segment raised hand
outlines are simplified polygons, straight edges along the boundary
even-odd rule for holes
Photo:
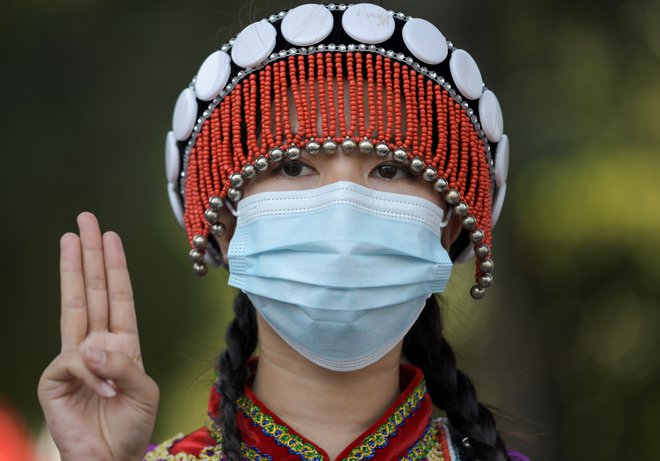
[[[132,290],[121,240],[115,232],[101,234],[97,220],[92,213],[82,213],[78,218],[80,236],[70,233],[63,235],[60,242],[61,250],[60,266],[61,282],[61,328],[62,350],[40,377],[38,393],[49,429],[64,461],[142,460],[153,430],[159,397],[157,384],[146,374],[142,363]]]

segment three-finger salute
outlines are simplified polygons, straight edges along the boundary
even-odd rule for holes
[[[64,461],[89,460],[142,460],[154,425],[159,396],[157,384],[145,373],[141,357],[134,302],[126,260],[120,238],[114,231],[101,234],[97,220],[91,213],[83,213],[78,217],[79,235],[68,233],[61,238],[60,272],[61,276],[61,352],[45,370],[39,384],[39,397],[50,431]]]

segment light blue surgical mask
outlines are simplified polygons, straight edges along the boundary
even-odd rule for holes
[[[378,191],[349,182],[337,182],[330,185],[310,190],[265,192],[246,197],[238,203],[237,225],[228,250],[230,274],[229,284],[245,292],[268,324],[294,349],[309,360],[330,370],[349,371],[364,368],[380,359],[400,341],[413,325],[431,294],[443,291],[450,276],[452,263],[440,240],[444,210],[428,200],[414,196]]]

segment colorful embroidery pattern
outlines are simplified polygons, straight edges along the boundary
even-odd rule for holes
[[[169,450],[175,443],[183,438],[185,434],[179,434],[174,437],[165,441],[157,446],[146,454],[143,461],[164,461],[175,460],[170,453]]]
[[[424,432],[422,436],[399,461],[419,461],[423,460],[432,461],[461,461],[451,440],[448,429],[440,418],[431,422]],[[206,426],[219,444],[203,448],[198,457],[185,453],[171,454],[169,450],[173,445],[185,436],[181,434],[161,444],[145,456],[144,461],[219,461],[223,460],[220,430],[217,422],[209,418]],[[249,461],[273,461],[273,457],[262,453],[255,447],[251,447],[242,443],[242,459]],[[346,457],[344,461],[351,460]],[[358,459],[370,459],[368,458],[354,458]],[[322,456],[316,459],[322,460]]]
[[[259,427],[264,434],[274,439],[277,444],[288,449],[293,454],[298,456],[302,459],[308,461],[322,461],[323,457],[312,444],[304,442],[300,437],[290,433],[287,427],[276,423],[272,417],[263,413],[260,408],[256,405],[247,397],[244,396],[237,400],[236,404],[251,421],[255,426]]]
[[[386,422],[379,427],[376,432],[365,437],[360,446],[354,448],[346,459],[346,461],[357,461],[368,460],[374,457],[377,450],[387,445],[389,440],[398,430],[419,406],[425,397],[426,393],[426,389],[425,382],[423,381],[411,392],[406,401],[399,405]]]
[[[157,446],[145,456],[144,461],[219,461],[224,460],[222,450],[222,445],[216,434],[212,434],[218,442],[217,445],[205,447],[200,453],[198,457],[185,453],[171,454],[170,450],[173,445],[184,437],[182,433],[175,437]],[[256,447],[252,447],[242,443],[241,449],[242,459],[249,461],[273,461],[272,457],[266,454],[262,454]],[[220,433],[217,423],[209,418],[218,430],[218,436]]]
[[[439,418],[435,420],[435,423],[440,432],[439,437],[439,442],[446,456],[449,461],[461,461],[458,451],[452,440],[448,425],[447,418]]]
[[[433,423],[430,423],[419,440],[413,445],[405,456],[400,459],[400,461],[414,461],[426,459],[430,459],[432,458],[427,458],[438,443],[437,438],[437,429]]]

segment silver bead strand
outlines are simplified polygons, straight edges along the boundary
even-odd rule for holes
[[[375,147],[376,156],[383,157],[387,156],[390,152],[389,146],[384,142],[379,142]]]
[[[325,153],[331,155],[336,153],[338,148],[337,144],[334,140],[330,139],[327,139],[323,144],[322,146]]]
[[[321,148],[321,145],[316,141],[312,139],[306,144],[305,149],[308,153],[312,155],[316,155],[320,152]]]
[[[364,139],[359,142],[358,147],[359,151],[364,154],[368,154],[372,152],[374,148],[373,143],[368,139]]]
[[[342,147],[343,152],[348,153],[354,152],[357,147],[357,146],[354,140],[350,138],[345,138],[347,139],[343,140],[341,145]]]

